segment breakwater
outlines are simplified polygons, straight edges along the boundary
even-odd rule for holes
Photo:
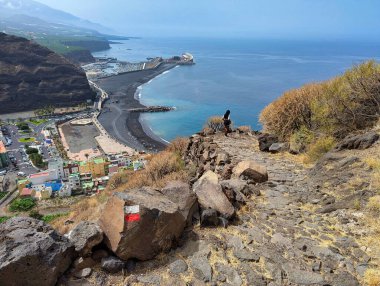
[[[134,108],[127,110],[130,112],[137,112],[141,113],[150,112],[166,112],[171,111],[175,109],[175,107],[161,106],[151,106],[147,107]]]

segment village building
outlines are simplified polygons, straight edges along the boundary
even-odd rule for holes
[[[29,187],[27,186],[32,184],[31,183],[29,180],[25,179],[21,180],[18,180],[17,185],[18,191],[21,193],[23,189]]]
[[[60,158],[56,158],[51,160],[48,162],[48,170],[56,170],[58,175],[58,179],[63,179],[67,176],[66,175],[64,171],[64,164],[62,159]]]
[[[29,188],[23,188],[21,192],[20,193],[20,197],[25,197],[23,198],[28,197],[32,197],[32,192],[33,190]]]
[[[89,173],[91,173],[92,177],[95,178],[102,177],[108,175],[108,165],[111,164],[104,159],[102,158],[96,158],[90,160],[86,162],[80,162],[79,165],[79,170],[80,174]]]
[[[72,174],[79,173],[79,164],[76,162],[72,162],[68,163],[64,163],[63,169],[64,171],[65,177],[67,178]]]
[[[79,173],[74,173],[68,176],[68,181],[67,186],[68,184],[71,189],[71,190],[76,191],[81,189],[81,182]]]
[[[55,181],[59,179],[59,178],[57,170],[47,170],[47,171],[29,175],[28,179],[32,184],[33,185],[38,185],[46,183],[44,182]]]

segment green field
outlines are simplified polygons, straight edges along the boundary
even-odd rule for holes
[[[32,123],[32,124],[37,126],[47,122],[49,120],[43,119],[31,119],[27,121],[31,123]]]
[[[18,141],[21,143],[31,143],[36,141],[36,138],[32,137],[23,137],[25,138],[20,138]]]

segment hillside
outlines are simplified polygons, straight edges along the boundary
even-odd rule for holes
[[[79,27],[95,31],[96,30],[106,33],[112,32],[110,29],[95,23],[82,19],[71,14],[66,12],[55,9],[43,4],[36,1],[30,0],[0,0],[0,17],[5,18],[16,15],[24,15],[32,17],[38,17],[42,20],[46,22],[67,25],[74,27]]]
[[[29,285],[155,285],[312,286],[380,286],[380,229],[378,220],[380,215],[380,124],[375,100],[367,100],[378,96],[377,86],[378,66],[372,62],[354,69],[322,86],[312,85],[287,93],[265,110],[265,120],[270,112],[275,124],[266,126],[267,130],[286,130],[287,133],[268,134],[250,130],[247,126],[237,128],[225,137],[220,117],[210,118],[202,131],[187,138],[179,138],[173,141],[165,151],[149,156],[146,168],[139,171],[126,171],[113,176],[104,192],[71,205],[70,212],[52,221],[50,226],[32,218],[6,217],[7,221],[0,225],[0,281],[9,281],[24,285],[26,281],[32,281]],[[373,119],[360,124],[351,121],[341,129],[336,119],[355,114],[346,114],[346,108],[322,109],[327,115],[324,125],[310,124],[306,130],[304,125],[278,124],[278,117],[302,120],[288,109],[302,110],[299,105],[314,112],[321,111],[320,106],[330,100],[364,112],[362,116],[373,115]],[[301,131],[308,136],[297,137],[304,147],[294,151],[290,138]],[[309,113],[300,113],[304,120],[321,120]],[[343,102],[352,95],[357,101]],[[39,245],[38,250],[25,245]],[[342,87],[332,93],[332,87]]]
[[[61,56],[56,54],[50,50],[23,38],[7,35],[0,32],[0,113],[8,113],[32,110],[51,105],[59,107],[70,106],[74,106],[87,100],[94,98],[94,93],[90,88],[85,73],[80,69]]]

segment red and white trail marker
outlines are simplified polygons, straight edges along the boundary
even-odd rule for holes
[[[139,212],[140,210],[139,205],[136,205],[132,206],[126,206],[124,207],[125,219],[126,222],[133,222],[138,221],[140,220],[140,216]]]

